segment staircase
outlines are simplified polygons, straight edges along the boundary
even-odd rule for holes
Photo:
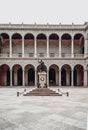
[[[59,93],[50,89],[51,88],[37,88],[35,89],[34,89],[23,95],[24,96],[61,96],[63,95]]]

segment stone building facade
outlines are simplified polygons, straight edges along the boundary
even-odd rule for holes
[[[47,25],[31,24],[33,25],[27,24],[14,24],[8,23],[10,24],[0,24],[0,86],[37,86],[38,80],[38,71],[40,67],[38,61],[42,59],[45,65],[45,67],[47,74],[47,85],[50,86],[87,86],[88,84],[88,23],[86,23],[82,25],[77,25],[73,24],[69,25],[64,25],[60,24],[56,25],[45,24]]]

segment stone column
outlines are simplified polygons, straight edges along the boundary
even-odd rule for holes
[[[24,73],[24,68],[23,70],[23,86],[25,86],[25,82]]]
[[[10,86],[12,86],[12,69],[10,69]]]
[[[84,70],[84,86],[87,86],[87,70]]]
[[[59,70],[59,86],[61,86],[61,70]]]
[[[10,59],[12,56],[12,43],[11,34],[10,37]]]
[[[49,37],[47,37],[47,59],[49,56]]]
[[[22,36],[22,57],[24,57],[24,36]]]
[[[88,40],[86,39],[85,38],[84,45],[84,56],[85,58],[88,54]]]
[[[49,69],[47,69],[47,88],[49,85]]]
[[[72,37],[71,48],[71,57],[74,58],[74,39]]]
[[[37,69],[35,69],[35,88],[37,85]]]
[[[73,71],[74,72],[72,68],[71,73],[71,86],[73,87],[74,86],[73,81],[74,83],[74,78],[73,73],[74,75]]]
[[[61,58],[61,38],[60,36],[59,43],[59,58]]]
[[[34,39],[34,56],[37,57],[37,47],[36,36]]]

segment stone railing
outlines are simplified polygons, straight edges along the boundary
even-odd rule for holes
[[[9,58],[10,56],[10,54],[8,53],[2,54],[4,53],[0,53],[0,58]]]
[[[13,53],[11,56],[11,57],[10,56],[10,54],[8,53],[4,53],[6,54],[1,53],[0,56],[0,58],[28,58],[35,58],[35,57],[34,53],[27,53],[23,55],[22,53]],[[50,53],[48,57],[49,58],[81,58],[88,57],[88,55],[80,54],[75,54],[71,55],[73,54],[68,54],[62,53],[61,55],[54,53]],[[47,54],[45,53],[38,53],[37,55],[36,53],[36,58],[40,57],[42,58],[44,58],[42,57],[47,58]]]
[[[12,54],[12,58],[18,58],[22,57],[22,53],[18,53],[16,54]]]
[[[84,57],[84,54],[74,54],[74,58],[80,58]]]
[[[63,58],[71,58],[72,56],[73,55],[69,54],[62,53],[61,56]]]

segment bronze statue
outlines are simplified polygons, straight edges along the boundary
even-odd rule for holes
[[[41,68],[40,69],[41,73],[43,71],[47,71],[45,69],[44,62],[42,60],[37,62],[40,63]]]

